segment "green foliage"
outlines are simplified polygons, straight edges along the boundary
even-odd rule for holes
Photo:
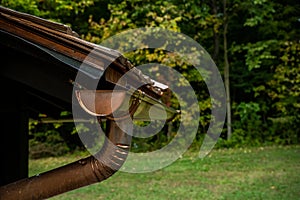
[[[44,157],[55,156],[61,156],[73,151],[81,149],[82,145],[79,139],[77,134],[70,134],[74,128],[73,124],[54,123],[50,124],[46,124],[40,123],[36,121],[30,121],[29,126],[29,154],[30,158],[34,158],[35,159]]]
[[[37,1],[29,0],[13,0],[15,1],[9,0],[2,0],[1,3],[2,6],[6,7],[22,12],[39,16],[40,14],[40,12],[38,8],[38,3]]]
[[[275,12],[273,5],[274,6],[273,2],[269,0],[255,0],[253,1],[246,1],[242,2],[243,6],[248,7],[248,14],[250,17],[251,18],[247,18],[244,24],[244,26],[248,26],[253,27],[257,26],[257,25],[265,23],[266,20],[272,20]]]
[[[270,122],[269,133],[267,136],[267,138],[270,144],[273,143],[281,145],[295,144],[299,144],[300,140],[299,131],[299,126],[298,126],[300,121],[298,116],[290,116],[292,117],[270,118],[271,124]]]
[[[102,18],[107,18],[109,13],[107,9],[107,4],[105,0],[75,0],[77,1],[69,0],[2,0],[0,3],[3,6],[23,12],[31,14],[54,21],[66,24],[72,27],[77,33],[82,34],[87,34],[89,25],[88,20],[91,15],[97,14],[97,19]]]
[[[278,41],[274,40],[271,40],[267,41],[260,41],[254,44],[248,44],[242,48],[246,51],[245,60],[246,66],[248,66],[248,69],[251,70],[256,68],[260,68],[263,65],[269,65],[275,58],[276,60],[276,56],[273,55],[272,51],[274,48],[274,46],[278,45]]]
[[[170,30],[179,31],[177,24],[177,22],[181,20],[180,15],[176,12],[177,10],[175,5],[168,1],[156,1],[154,2],[149,0],[145,1],[137,0],[133,0],[129,1],[125,1],[111,2],[108,6],[109,11],[110,15],[109,19],[102,18],[98,21],[94,20],[95,16],[91,15],[89,21],[90,29],[88,33],[86,34],[85,39],[96,43],[99,43],[109,37],[128,29],[132,29],[142,27],[158,27],[165,28]]]
[[[242,102],[238,105],[233,107],[235,111],[234,116],[235,114],[235,119],[232,125],[233,131],[232,135],[230,139],[226,141],[226,140],[219,142],[219,146],[233,147],[254,146],[258,146],[266,143],[265,137],[266,135],[265,125],[261,119],[260,113],[261,109],[259,104],[254,102],[244,103],[246,102]]]
[[[236,0],[227,2],[228,28],[227,34],[228,38],[230,70],[232,110],[234,114],[233,119],[233,137],[228,141],[223,140],[221,146],[240,146],[247,145],[254,146],[266,144],[294,144],[300,141],[300,129],[298,125],[300,121],[300,106],[299,102],[300,88],[300,46],[299,42],[300,34],[300,2],[292,0]],[[112,36],[125,30],[142,27],[160,27],[178,32],[182,32],[195,39],[211,54],[222,72],[224,64],[220,55],[224,52],[222,34],[224,26],[223,0],[197,0],[193,1],[179,0],[162,1],[122,0],[115,1],[95,0],[2,0],[0,5],[70,25],[83,38],[92,42],[99,43]],[[196,93],[199,101],[200,115],[200,126],[196,141],[197,145],[201,142],[202,134],[206,132],[211,118],[210,113],[211,105],[209,95],[203,79],[194,68],[175,55],[165,52],[160,49],[153,50],[145,48],[145,49],[125,54],[136,66],[155,61],[169,66],[181,73],[190,82]],[[74,129],[56,124],[32,133],[36,141],[42,142],[49,141],[52,146],[63,143],[60,137],[62,130],[76,136]],[[172,138],[178,124],[175,123],[170,129],[161,131],[158,136],[139,141],[134,139],[135,144],[143,151],[159,148],[169,142]],[[159,81],[167,79],[165,75],[158,75],[154,68],[146,73]],[[176,99],[174,97],[164,99],[165,103],[178,107]],[[135,37],[131,37],[127,41],[123,41],[125,45],[134,42]],[[177,84],[184,86],[184,82],[180,80]],[[161,43],[162,48],[167,44]],[[82,126],[83,131],[87,127]],[[71,150],[73,147],[67,146]]]
[[[268,90],[268,94],[274,102],[273,106],[277,111],[281,112],[281,115],[286,116],[297,116],[300,110],[300,101],[299,103],[300,95],[300,44],[298,40],[294,42],[286,42],[281,45],[280,54],[280,63],[275,67],[273,79],[266,84],[271,88]]]
[[[37,158],[53,156],[60,156],[65,154],[70,151],[69,147],[66,144],[60,134],[55,127],[55,126],[44,125],[42,126],[37,124],[33,125],[34,124],[30,123],[30,130],[29,135],[31,139],[29,141],[29,156],[32,158]]]

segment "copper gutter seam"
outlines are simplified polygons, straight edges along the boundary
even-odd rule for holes
[[[65,25],[56,23],[33,16],[29,17],[30,15],[14,11],[0,6],[0,15],[2,19],[2,23],[1,29],[8,31],[11,33],[18,35],[18,36],[35,43],[40,44],[45,47],[59,52],[67,55],[81,62],[85,60],[86,63],[91,65],[99,69],[99,65],[95,65],[92,61],[99,60],[103,60],[117,66],[123,73],[133,68],[133,65],[117,51],[107,48],[96,45],[69,34],[71,28]],[[139,80],[147,84],[153,84],[150,78],[141,74],[140,70],[134,70],[140,73],[136,73],[137,77],[131,77],[131,78]],[[103,70],[104,65],[99,63]],[[42,22],[48,22],[44,26]],[[53,24],[53,28],[51,28],[52,22]],[[85,57],[89,54],[89,58]],[[63,31],[60,29],[66,29]]]
[[[29,41],[58,52],[76,60],[80,62],[84,62],[89,65],[104,71],[107,65],[111,64],[115,70],[125,73],[131,69],[133,73],[128,74],[131,80],[136,80],[132,82],[133,86],[135,81],[141,82],[145,85],[147,85],[152,89],[144,88],[144,89],[157,94],[161,96],[160,92],[152,88],[153,82],[150,78],[142,74],[140,70],[133,68],[133,65],[117,51],[93,44],[69,34],[68,31],[61,31],[60,27],[65,30],[66,26],[53,23],[54,28],[51,29],[51,23],[53,22],[34,17],[36,16],[29,17],[25,14],[10,10],[0,6],[0,29],[1,29]],[[39,20],[48,22],[46,26],[43,26]]]
[[[101,150],[96,155],[81,159],[72,163],[32,177],[25,179],[0,187],[0,199],[11,200],[43,199],[47,198],[72,190],[95,183],[102,181],[113,175],[117,171],[119,170],[127,157],[131,141],[131,137],[125,133],[118,127],[114,121],[108,121],[109,128],[107,138]]]
[[[33,32],[43,33],[39,35],[48,35],[62,41],[67,42],[72,45],[76,45],[87,52],[88,52],[98,46],[92,43],[83,40],[78,37],[74,36],[74,34],[70,34],[70,32],[74,32],[70,27],[63,24],[58,23],[47,20],[34,16],[8,9],[0,6],[0,15],[8,21],[12,22],[12,24],[21,26],[25,29],[35,31]],[[114,55],[115,59],[120,56],[119,52],[108,48],[102,47],[97,50],[101,55],[105,54],[109,56]]]
[[[45,27],[39,24],[29,21],[23,19],[19,19],[12,15],[6,13],[2,13],[1,9],[0,15],[2,19],[1,29],[5,30],[9,32],[17,35],[27,40],[41,45],[47,48],[52,49],[75,59],[82,62],[86,57],[89,53],[91,58],[103,60],[114,63],[119,67],[125,67],[120,63],[115,63],[116,59],[122,55],[119,52],[103,47],[102,48],[97,45],[88,42],[81,39],[56,30]],[[90,52],[94,52],[91,55]]]
[[[35,16],[29,15],[31,14],[21,13],[17,12],[11,9],[5,8],[1,6],[0,7],[0,11],[4,13],[9,14],[14,13],[14,16],[28,20],[32,21],[41,25],[53,28],[61,32],[76,36],[77,34],[72,31],[72,30],[69,26],[59,23],[54,22],[50,22],[41,18]]]
[[[133,66],[127,59],[122,56],[119,52],[102,47],[96,45],[85,41],[70,35],[52,30],[47,27],[36,27],[33,23],[29,26],[30,23],[25,23],[22,21],[12,18],[14,17],[4,16],[7,14],[0,13],[0,24],[1,29],[18,36],[22,38],[31,42],[36,43],[45,47],[66,55],[78,61],[83,62],[89,65],[99,69],[104,70],[106,63],[110,63],[116,66],[118,71],[125,73],[130,69],[133,73],[128,74],[130,79],[149,85],[154,85],[150,78],[142,74],[140,70],[133,68]],[[156,92],[152,88],[152,92]],[[133,83],[134,85],[134,81],[130,81]]]

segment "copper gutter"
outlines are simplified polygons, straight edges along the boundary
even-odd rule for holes
[[[134,91],[132,90],[78,90],[74,92],[82,109],[88,113],[93,116],[102,117],[109,119],[118,120],[130,117],[134,120],[141,121],[164,120],[171,120],[180,112],[172,108],[168,107],[161,102],[144,93],[143,91],[139,90]],[[151,118],[149,115],[150,109],[152,109]]]
[[[77,161],[56,169],[25,179],[0,187],[0,199],[10,200],[23,199],[44,199],[72,190],[105,180],[119,170],[125,161],[129,151],[131,140],[132,130],[122,131],[128,122],[126,119],[129,117],[147,121],[148,120],[147,114],[151,105],[153,107],[157,104],[164,105],[148,96],[141,91],[134,93],[130,93],[123,91],[115,91],[105,90],[101,91],[81,90],[76,92],[77,99],[84,110],[92,115],[97,116],[99,123],[102,118],[106,118],[107,127],[106,132],[106,139],[102,148],[99,152],[94,155]],[[164,107],[153,108],[157,114],[154,119],[161,119],[160,112],[166,112],[169,119],[173,118],[177,113],[174,109]],[[122,117],[111,115],[115,112],[120,112]],[[126,103],[130,102],[131,106],[123,108]],[[114,121],[118,119],[118,124]]]
[[[106,130],[107,138],[100,152],[93,156],[82,159],[56,169],[25,179],[0,187],[0,199],[11,200],[15,200],[20,199],[25,200],[44,199],[72,190],[95,183],[105,180],[116,172],[122,165],[125,161],[130,147],[131,137],[119,128],[114,121],[107,120],[107,125],[108,129]]]
[[[44,199],[72,190],[95,183],[102,181],[114,174],[124,163],[129,151],[131,140],[131,130],[128,130],[126,133],[119,128],[120,123],[126,123],[125,117],[130,117],[137,120],[149,120],[148,112],[151,107],[154,112],[154,119],[160,119],[163,115],[161,113],[167,112],[167,119],[171,119],[176,115],[177,111],[167,107],[157,100],[162,95],[162,91],[166,90],[168,86],[159,85],[131,65],[129,61],[122,56],[119,52],[112,50],[86,42],[75,36],[71,30],[65,26],[47,21],[36,17],[14,11],[0,6],[0,29],[6,33],[19,37],[29,42],[59,53],[80,62],[84,62],[92,67],[105,72],[105,80],[114,84],[117,84],[119,77],[131,69],[132,72],[128,78],[128,84],[135,88],[140,89],[132,92],[100,91],[93,92],[84,90],[77,92],[77,96],[82,108],[92,115],[107,119],[106,140],[101,150],[94,155],[77,161],[53,170],[25,179],[0,187],[0,199],[10,200],[11,199]],[[115,111],[120,111],[116,118],[111,114]],[[128,107],[125,106],[126,102],[130,102],[132,106]],[[106,68],[105,63],[112,63]],[[112,98],[112,94],[120,96]],[[87,56],[92,51],[93,53],[88,58]],[[117,102],[112,102],[112,99],[117,99]],[[118,125],[114,121],[118,119]]]
[[[112,68],[115,73],[111,76],[107,75],[107,81],[116,81],[114,80],[131,69],[133,73],[130,73],[128,82],[133,86],[148,85],[142,88],[150,95],[156,97],[162,96],[159,88],[155,86],[156,81],[151,80],[150,78],[144,75],[136,68],[124,57],[117,51],[85,41],[77,37],[70,27],[62,24],[56,23],[34,16],[19,12],[0,6],[0,29],[15,36],[19,37],[27,41],[41,46],[56,52],[93,67],[102,71],[106,70],[108,64]]]

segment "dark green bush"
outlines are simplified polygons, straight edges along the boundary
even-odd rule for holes
[[[76,131],[74,133],[74,127],[73,123],[68,123],[64,124],[60,123],[51,123],[47,124],[39,123],[35,121],[31,121],[29,125],[29,157],[34,159],[39,158],[53,156],[61,156],[74,151],[83,149],[83,147]]]

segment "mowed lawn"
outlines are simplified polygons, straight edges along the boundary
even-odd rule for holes
[[[164,169],[150,173],[140,174],[132,174],[121,172],[116,173],[114,176],[101,183],[92,185],[51,198],[52,199],[118,199],[122,200],[133,199],[151,199],[155,200],[164,199],[230,199],[247,200],[245,199],[281,200],[286,199],[293,200],[300,199],[300,146],[286,146],[282,147],[268,147],[237,149],[231,149],[213,150],[210,155],[203,159],[199,159],[196,152],[187,152],[183,157]],[[30,175],[42,172],[78,159],[80,157],[71,155],[57,158],[49,158],[34,160],[30,160]]]

